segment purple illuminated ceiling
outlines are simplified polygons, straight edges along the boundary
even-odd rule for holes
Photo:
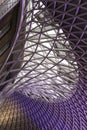
[[[15,4],[19,7],[18,15],[16,23],[16,31],[14,37],[12,41],[12,46],[6,59],[3,65],[0,70],[0,72],[2,79],[0,85],[5,85],[0,94],[0,98],[2,103],[0,109],[0,130],[62,130],[87,130],[87,35],[87,4],[86,0],[53,0],[20,0],[20,2]],[[3,72],[3,69],[9,65],[9,69]],[[13,59],[9,61],[9,57],[13,54]],[[10,77],[6,80],[5,79],[10,73]],[[6,10],[5,15],[1,15],[1,18],[6,16]],[[2,3],[0,6],[2,7]],[[5,100],[3,103],[3,99]]]

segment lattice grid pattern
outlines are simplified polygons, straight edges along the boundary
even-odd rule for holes
[[[7,84],[2,91],[0,96],[2,101],[6,94],[6,97],[15,91],[17,91],[7,99],[1,107],[0,111],[3,116],[6,113],[10,113],[7,118],[1,116],[1,121],[0,125],[1,129],[12,129],[12,130],[16,129],[36,130],[34,129],[43,130],[87,130],[87,36],[86,38],[87,32],[87,4],[86,0],[67,0],[69,1],[61,0],[20,0],[20,10],[21,8],[20,16],[17,20],[17,29],[13,43],[13,45],[6,60],[1,69],[1,76],[3,77],[0,83],[1,86]],[[4,67],[9,66],[7,65],[11,65],[8,71],[3,72]],[[13,60],[10,61],[9,58],[10,54],[14,56]],[[11,77],[6,80],[5,79],[10,73]],[[19,46],[23,46],[24,47],[18,50]],[[19,120],[15,121],[15,116]],[[7,108],[4,110],[5,106]]]

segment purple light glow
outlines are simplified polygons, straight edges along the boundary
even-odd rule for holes
[[[87,12],[87,1],[75,0],[77,1],[53,0],[21,0],[20,5],[20,9],[18,13],[22,15],[17,19],[17,30],[13,41],[12,48],[4,64],[1,69],[1,72],[11,61],[11,68],[0,75],[5,75],[0,83],[1,86],[5,82],[9,85],[5,87],[1,92],[1,100],[5,98],[6,100],[1,104],[0,111],[1,118],[0,125],[0,130],[11,130],[15,129],[24,130],[87,130],[87,35]],[[3,81],[4,77],[10,73],[14,75],[7,80]],[[14,56],[14,60],[9,61],[9,57],[12,53]],[[21,67],[16,66],[21,62]],[[19,48],[20,45],[23,48]]]

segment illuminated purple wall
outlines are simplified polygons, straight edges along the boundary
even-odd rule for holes
[[[86,91],[80,89],[75,95],[73,98],[65,102],[61,102],[59,103],[57,102],[53,103],[49,103],[33,99],[28,98],[20,94],[16,93],[8,99],[6,101],[0,109],[1,120],[0,123],[0,129],[3,130],[5,130],[2,128],[6,128],[6,130],[14,130],[14,129],[23,130],[45,130],[86,130],[87,128],[87,100],[86,95],[87,97]]]

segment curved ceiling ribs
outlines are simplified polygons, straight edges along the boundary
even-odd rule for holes
[[[9,71],[12,73],[17,71],[18,75],[14,77],[14,83],[10,84],[10,88],[12,93],[4,102],[0,107],[0,130],[61,130],[87,130],[87,42],[87,36],[86,38],[87,32],[87,0],[54,0],[25,0],[26,4],[25,8],[22,13],[21,19],[24,19],[21,23],[20,28],[15,44],[13,48],[12,54],[16,54],[21,52],[15,59],[12,63],[14,63]],[[23,64],[17,69],[15,68],[19,62]],[[19,46],[22,45],[23,47],[21,50],[16,47]],[[16,89],[15,93],[12,88]],[[6,82],[12,81],[11,79]],[[9,64],[9,60],[7,63]]]

